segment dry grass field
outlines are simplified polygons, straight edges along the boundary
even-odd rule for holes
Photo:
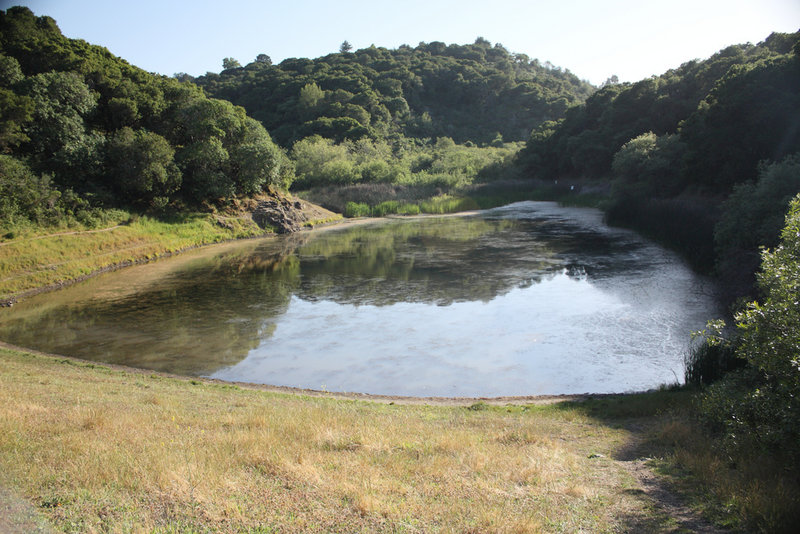
[[[0,477],[7,488],[31,503],[57,531],[72,532],[618,532],[646,526],[650,531],[673,531],[681,526],[642,484],[632,467],[643,458],[637,453],[643,437],[664,425],[664,417],[647,414],[653,404],[684,403],[682,393],[656,392],[657,399],[634,400],[631,413],[624,409],[611,421],[594,417],[588,407],[599,402],[626,406],[615,398],[581,402],[515,405],[407,405],[384,402],[352,401],[279,393],[122,369],[0,348]]]

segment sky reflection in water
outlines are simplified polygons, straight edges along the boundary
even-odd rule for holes
[[[526,202],[482,213],[478,216],[392,221],[224,246],[103,276],[65,290],[25,301],[0,318],[0,339],[41,350],[166,371],[244,381],[339,391],[430,396],[494,396],[643,390],[683,378],[683,359],[691,332],[717,313],[708,285],[673,255],[629,232],[604,226],[598,210],[559,207],[551,203]]]

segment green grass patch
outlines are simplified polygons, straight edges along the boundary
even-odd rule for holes
[[[74,279],[111,266],[154,259],[169,253],[203,245],[234,239],[263,235],[264,231],[249,220],[232,218],[218,219],[215,215],[192,213],[166,220],[143,216],[130,216],[123,224],[94,229],[82,228],[49,233],[29,233],[24,237],[0,242],[0,299],[28,290]]]

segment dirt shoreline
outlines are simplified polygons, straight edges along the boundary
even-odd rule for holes
[[[617,396],[622,394],[594,394],[590,393],[576,394],[515,396],[481,397],[455,397],[383,395],[353,392],[334,392],[293,387],[224,380],[204,377],[196,377],[90,360],[40,351],[0,341],[0,348],[68,362],[78,365],[104,368],[136,375],[145,375],[216,386],[234,386],[244,389],[336,400],[349,400],[402,405],[461,406],[467,407],[480,403],[493,406],[532,404],[539,405],[573,401],[581,401],[612,396]]]

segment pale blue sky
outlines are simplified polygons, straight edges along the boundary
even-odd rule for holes
[[[597,85],[614,73],[623,81],[634,81],[663,72],[693,58],[705,58],[729,44],[761,41],[773,31],[790,32],[800,30],[800,0],[567,0],[537,1],[471,0],[449,1],[427,0],[341,0],[335,1],[301,0],[154,1],[76,0],[0,0],[0,6],[27,5],[38,15],[51,15],[66,36],[99,44],[145,70],[170,75],[180,71],[199,76],[207,71],[220,72],[223,57],[234,57],[244,65],[266,52],[276,63],[288,57],[317,57],[336,51],[345,38],[357,49],[373,44],[388,48],[434,41],[467,45],[479,35],[512,51],[558,65]]]

